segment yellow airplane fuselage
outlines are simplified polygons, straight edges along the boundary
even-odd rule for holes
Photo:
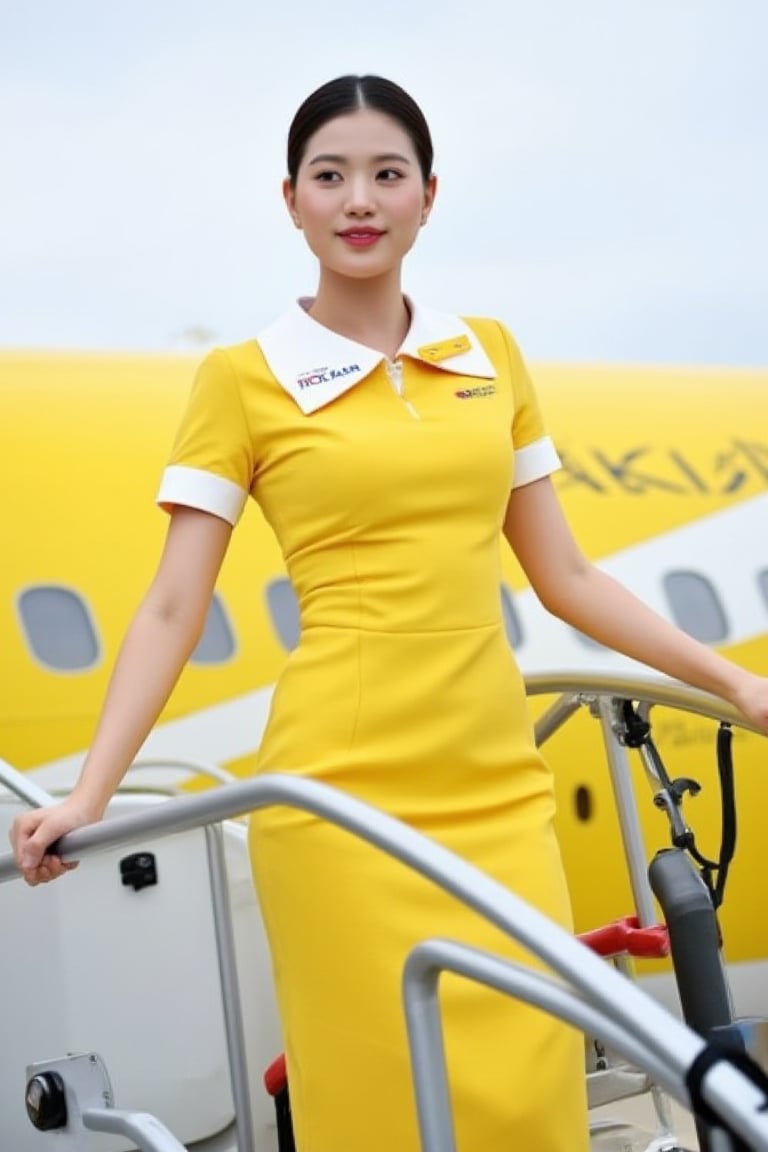
[[[195,367],[192,356],[88,355],[5,352],[0,357],[0,468],[4,507],[0,597],[0,757],[25,770],[79,756],[89,742],[119,642],[155,567],[167,520],[154,504],[155,492]],[[664,609],[664,580],[672,572],[683,597],[713,593],[724,624],[715,646],[755,671],[768,672],[768,554],[765,513],[768,490],[768,371],[540,366],[533,371],[546,417],[565,464],[555,483],[583,550]],[[160,723],[203,715],[220,703],[244,699],[275,682],[287,653],[269,612],[266,589],[285,575],[279,550],[257,507],[250,505],[234,537],[217,586],[234,638],[234,649],[224,661],[187,666]],[[546,748],[558,781],[559,829],[580,929],[630,912],[631,897],[598,729],[587,714],[575,718]],[[730,961],[762,961],[768,958],[768,925],[761,913],[762,835],[768,796],[768,743],[743,733],[734,742],[740,835],[721,920]],[[655,720],[659,746],[672,776],[692,776],[704,785],[701,796],[686,801],[685,812],[705,855],[717,854],[720,832],[714,724],[678,713]],[[54,667],[35,652],[22,618],[23,593],[42,588],[68,591],[87,606],[95,643],[94,657],[80,668]],[[511,554],[502,563],[511,605],[519,607],[521,636],[517,654],[524,671],[595,666],[611,659],[566,631],[546,633]],[[638,793],[649,854],[670,843],[666,820],[652,804],[648,785],[638,777]],[[252,744],[220,757],[238,775],[250,771],[263,717],[254,714]],[[588,813],[574,801],[581,788],[589,793]],[[738,587],[741,580],[750,582],[749,611]]]

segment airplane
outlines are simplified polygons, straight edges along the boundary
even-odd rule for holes
[[[194,371],[195,356],[14,351],[0,351],[0,478],[6,495],[3,560],[0,570],[0,757],[55,794],[71,787],[89,741],[118,644],[152,572],[162,543],[166,517],[154,505],[155,492]],[[663,614],[756,672],[768,669],[768,370],[535,364],[532,371],[547,422],[564,464],[554,479],[573,529],[586,553]],[[250,501],[224,563],[203,636],[139,759],[213,766],[236,779],[250,775],[276,677],[299,632],[296,604],[276,543],[258,508]],[[622,849],[599,730],[586,709],[558,733],[545,749],[558,781],[558,829],[580,932],[626,913],[633,900],[625,869],[606,863],[620,858]],[[768,797],[766,746],[760,737],[738,729],[733,740],[740,839],[720,917],[731,988],[742,1014],[767,1016],[768,926],[756,905],[756,879],[761,873],[762,823]],[[510,552],[503,550],[500,594],[508,635],[524,674],[644,671],[550,618],[533,595]],[[703,792],[686,800],[686,815],[705,854],[716,853],[721,828],[714,748],[716,725],[690,713],[654,710],[654,737],[672,775],[699,780]],[[639,811],[648,855],[669,844],[668,828],[638,772]],[[641,961],[637,975],[664,1000],[670,998],[669,966]],[[152,769],[150,791],[178,778]],[[531,714],[541,716],[545,701],[535,697]],[[268,1043],[280,1042],[275,1022],[271,1021]],[[259,959],[259,980],[269,981],[266,963]]]

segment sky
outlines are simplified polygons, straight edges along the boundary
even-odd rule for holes
[[[287,217],[280,192],[288,125],[301,100],[320,83],[346,72],[377,72],[407,87],[425,111],[435,140],[439,192],[435,211],[406,262],[403,287],[419,301],[452,312],[495,315],[510,326],[529,359],[768,366],[768,1],[764,0],[393,0],[375,5],[333,0],[0,0],[0,347],[192,349],[249,338],[317,282],[314,261]]]

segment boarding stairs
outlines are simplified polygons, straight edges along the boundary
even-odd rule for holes
[[[684,1006],[709,1018],[684,1021],[646,994],[630,977],[632,954],[662,954],[675,943],[671,924],[658,925],[628,760],[624,705],[638,704],[646,718],[657,703],[708,717],[721,724],[749,727],[731,708],[701,693],[651,678],[565,675],[529,678],[528,693],[558,697],[535,726],[541,744],[585,706],[601,724],[635,906],[633,915],[577,940],[478,870],[394,819],[317,782],[273,774],[235,783],[214,767],[217,787],[183,796],[126,787],[116,797],[104,821],[64,837],[61,855],[85,861],[74,874],[32,894],[20,883],[10,855],[0,856],[0,1006],[3,1041],[0,1051],[0,1148],[21,1152],[119,1152],[131,1148],[156,1152],[286,1152],[287,1085],[271,1083],[283,1106],[283,1132],[276,1132],[272,1104],[259,1079],[281,1048],[266,947],[250,883],[242,815],[271,803],[294,806],[331,821],[409,865],[493,922],[547,964],[552,976],[446,940],[426,940],[404,961],[403,994],[423,1152],[455,1152],[436,987],[441,971],[455,972],[550,1011],[577,1026],[588,1038],[587,1082],[591,1103],[605,1105],[646,1092],[655,1102],[656,1134],[633,1133],[616,1122],[593,1124],[594,1148],[669,1152],[682,1147],[671,1128],[668,1098],[697,1113],[697,1135],[705,1152],[768,1152],[768,1081],[747,1052],[760,1022],[734,1022],[718,948],[708,971],[713,987],[691,1001],[687,984],[700,984],[690,956],[671,954]],[[0,824],[8,825],[20,805],[52,802],[34,780],[0,761],[0,779],[9,796],[0,806]],[[656,895],[666,907],[667,891],[683,880],[687,913],[700,898],[686,854],[673,849]],[[43,1110],[50,1122],[50,1097],[59,1101],[59,1124],[41,1132],[29,1122]],[[657,797],[662,789],[652,758],[645,764]],[[737,1054],[724,1054],[718,1043],[724,1034]]]

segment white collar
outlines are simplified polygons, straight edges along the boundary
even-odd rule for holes
[[[326,405],[363,380],[386,358],[382,352],[337,334],[314,320],[306,310],[309,301],[301,300],[258,335],[257,339],[273,375],[306,415]],[[494,367],[474,333],[460,317],[416,306],[409,300],[411,326],[397,355],[409,357],[455,374],[491,379],[497,376]]]

